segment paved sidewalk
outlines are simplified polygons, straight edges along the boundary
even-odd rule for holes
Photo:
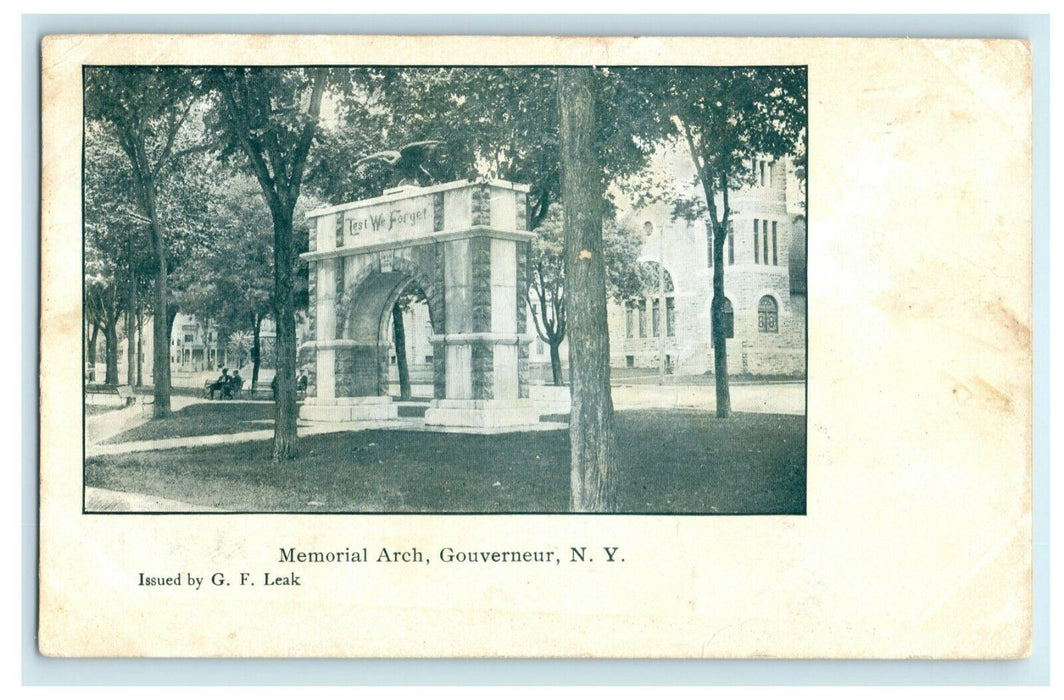
[[[102,442],[113,436],[134,428],[149,421],[152,415],[152,409],[151,404],[142,404],[143,395],[137,395],[137,400],[133,405],[87,417],[85,427],[85,434],[87,445],[93,445]],[[177,411],[195,403],[203,403],[202,399],[184,396],[175,395],[171,397],[171,409]]]
[[[422,418],[413,417],[394,420],[323,423],[303,423],[297,427],[299,437],[339,432],[358,432],[372,430],[395,430],[416,432],[496,434],[518,432],[561,430],[569,429],[567,423],[545,422],[529,426],[477,429],[457,427],[426,426]],[[210,435],[104,444],[90,444],[86,446],[85,457],[91,457],[145,451],[173,449],[272,440],[274,435],[272,427],[267,429],[238,433]]]
[[[108,438],[148,421],[151,413],[138,404],[127,408],[90,417],[87,423],[86,457],[121,454],[142,451],[174,449],[270,440],[274,437],[272,427],[238,433],[126,442],[113,444],[100,444]],[[614,405],[618,410],[671,409],[715,410],[715,388],[711,385],[618,385],[612,387]],[[806,388],[804,382],[745,384],[731,386],[732,409],[737,412],[770,413],[804,415]],[[404,417],[397,420],[324,423],[300,423],[298,433],[301,437],[337,432],[355,432],[378,429],[452,433],[468,433],[489,434],[568,429],[567,424],[551,422],[517,428],[478,429],[426,426],[421,417]],[[172,398],[174,411],[206,400],[199,398],[176,396]]]
[[[716,411],[715,387],[711,384],[699,385],[676,385],[638,384],[634,385],[616,385],[611,388],[614,405],[618,410],[676,408]],[[734,384],[729,387],[733,412],[738,412],[804,415],[806,387],[804,382],[777,382],[757,384]]]
[[[107,512],[222,512],[218,509],[202,506],[136,493],[124,492],[92,487],[85,487],[85,511],[94,513]]]

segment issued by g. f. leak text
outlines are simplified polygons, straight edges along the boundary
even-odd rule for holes
[[[618,546],[594,546],[580,545],[563,548],[525,549],[493,549],[472,547],[446,546],[431,550],[419,548],[362,547],[327,550],[305,550],[295,547],[279,547],[271,561],[259,571],[149,572],[138,572],[135,585],[145,587],[185,587],[195,590],[206,588],[262,586],[302,586],[305,578],[313,577],[315,565],[416,565],[425,566],[435,563],[446,566],[518,566],[620,564],[626,562]]]

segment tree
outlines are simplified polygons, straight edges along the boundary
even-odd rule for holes
[[[594,144],[595,110],[592,69],[588,67],[558,67],[558,91],[562,201],[564,206],[566,303],[565,307],[570,336],[569,346],[572,404],[570,417],[571,487],[570,508],[574,511],[611,511],[615,505],[613,404],[610,390],[609,343],[606,316],[606,279],[602,233],[602,215],[604,192],[603,174]]]
[[[416,305],[427,303],[427,296],[421,287],[415,282],[411,281],[391,309],[394,347],[395,345],[397,371],[400,387],[400,398],[405,400],[411,398],[411,388],[406,349],[404,313]]]
[[[115,274],[115,265],[101,254],[94,241],[90,238],[86,240],[86,248],[84,296],[85,314],[93,328],[88,361],[94,364],[96,360],[96,338],[98,330],[103,330],[105,341],[105,374],[104,383],[110,385],[118,385],[118,369],[117,365],[118,345],[118,326],[121,315],[120,283]]]
[[[324,194],[332,201],[346,201],[378,195],[383,188],[396,184],[399,175],[384,168],[365,168],[355,173],[350,164],[369,153],[407,143],[429,139],[443,142],[427,166],[438,183],[477,176],[506,180],[530,185],[528,229],[536,231],[560,197],[559,138],[556,71],[553,67],[383,67],[356,73],[362,87],[344,104],[351,105],[343,121],[345,128],[330,134],[330,147],[314,167],[315,174],[329,172]],[[611,77],[604,71],[593,72],[593,89],[600,100],[593,137],[607,180],[636,172],[645,164],[653,149],[632,139],[626,111],[611,108],[617,94]]]
[[[676,214],[688,218],[704,217],[712,259],[713,289],[711,309],[717,417],[727,418],[731,413],[725,334],[724,247],[733,211],[728,200],[730,191],[754,182],[753,159],[794,155],[804,173],[804,142],[806,119],[806,70],[800,66],[782,67],[696,67],[630,68],[617,70],[617,86],[630,115],[634,133],[646,142],[679,143],[688,151],[696,172],[696,182],[701,191],[700,201],[681,198],[676,203]]]
[[[132,194],[138,211],[133,217],[148,225],[153,256],[154,280],[153,368],[154,386],[153,417],[162,418],[170,415],[170,339],[173,315],[177,312],[169,306],[168,222],[162,211],[160,195],[185,155],[202,150],[203,144],[192,141],[194,130],[187,128],[199,95],[198,73],[189,70],[155,66],[89,67],[85,72],[85,111],[88,119],[107,124],[128,160]]]
[[[128,361],[126,383],[131,385],[137,382],[135,358],[140,358],[133,341],[138,334],[137,312],[151,291],[146,284],[152,277],[154,271],[147,227],[135,213],[137,205],[132,193],[132,182],[127,158],[104,124],[95,120],[85,124],[85,158],[87,165],[84,175],[85,313],[89,326],[88,359],[90,366],[95,362],[95,340],[99,331],[103,329],[107,345],[107,383],[117,384],[118,325],[124,325]]]
[[[261,356],[260,338],[262,321],[272,312],[273,271],[272,266],[272,224],[268,209],[263,205],[258,183],[245,174],[227,174],[221,178],[207,204],[210,215],[209,234],[203,252],[182,269],[180,276],[186,288],[182,304],[185,309],[201,318],[209,320],[217,333],[219,346],[224,348],[231,334],[240,331],[251,332],[250,358],[252,362],[251,387],[257,385]]]
[[[550,350],[553,383],[557,386],[563,385],[560,346],[566,337],[564,241],[563,216],[560,209],[552,208],[537,230],[537,235],[532,244],[530,267],[530,293],[526,298],[537,333]],[[602,225],[607,295],[615,301],[622,302],[639,295],[645,286],[638,260],[642,242],[638,232],[628,227],[617,225],[611,217],[606,217]]]
[[[227,142],[226,153],[239,152],[258,182],[270,213],[273,226],[273,314],[277,329],[277,380],[273,461],[278,462],[290,459],[295,455],[296,433],[295,260],[293,238],[293,216],[300,194],[311,148],[315,139],[328,72],[324,69],[252,68],[215,68],[211,73],[211,83],[220,100],[215,122]]]

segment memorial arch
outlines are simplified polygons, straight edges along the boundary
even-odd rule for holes
[[[425,188],[405,187],[388,191],[381,197],[312,211],[309,252],[303,255],[309,266],[310,339],[301,350],[302,368],[308,371],[309,386],[300,418],[318,421],[388,420],[397,417],[397,406],[387,394],[388,332],[392,306],[408,286],[415,283],[424,291],[428,303],[433,351],[433,398],[424,418],[427,425],[494,428],[536,423],[539,417],[528,398],[528,346],[533,337],[525,332],[529,247],[534,234],[527,231],[527,187],[503,181],[460,181]]]

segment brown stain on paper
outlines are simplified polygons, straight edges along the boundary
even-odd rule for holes
[[[963,406],[970,401],[974,400],[991,407],[998,412],[1007,413],[1014,413],[1014,403],[1011,396],[980,377],[976,376],[970,379],[967,384],[959,382],[952,387],[951,393],[957,403]]]
[[[1009,309],[998,300],[984,305],[991,321],[1005,332],[1008,338],[1025,351],[1029,351],[1032,343],[1031,328],[1023,322]]]

